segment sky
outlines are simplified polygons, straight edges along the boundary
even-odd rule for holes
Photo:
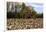
[[[38,13],[43,13],[43,4],[41,3],[24,3],[28,6],[30,6],[34,7],[34,10]]]

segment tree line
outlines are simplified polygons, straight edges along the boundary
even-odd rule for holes
[[[17,5],[15,6],[16,10],[15,8],[16,11],[14,12],[8,12],[7,13],[7,18],[27,18],[25,19],[30,18],[43,18],[43,13],[39,14],[37,14],[37,13],[33,8],[32,6],[31,8],[25,5],[25,3],[22,3],[22,5]],[[20,12],[16,12],[17,11],[17,7],[19,6],[19,9],[21,6],[21,11]],[[7,11],[8,11],[8,4],[7,6]],[[13,10],[13,7],[12,8]]]

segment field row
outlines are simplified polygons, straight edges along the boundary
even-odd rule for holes
[[[7,29],[10,30],[21,29],[26,29],[37,28],[43,28],[43,19],[41,18],[37,18],[39,19],[7,19]]]

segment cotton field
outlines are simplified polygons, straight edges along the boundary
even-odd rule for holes
[[[12,30],[23,29],[34,29],[39,28],[43,28],[43,19],[42,18],[30,19],[19,19],[9,18],[11,19],[7,19],[7,28],[8,30]]]

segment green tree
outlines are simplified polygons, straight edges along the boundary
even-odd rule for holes
[[[38,13],[36,17],[39,18],[43,18],[43,13],[40,13],[39,15]]]
[[[21,18],[23,18],[24,13],[23,12],[25,8],[25,3],[22,3],[20,15]]]

